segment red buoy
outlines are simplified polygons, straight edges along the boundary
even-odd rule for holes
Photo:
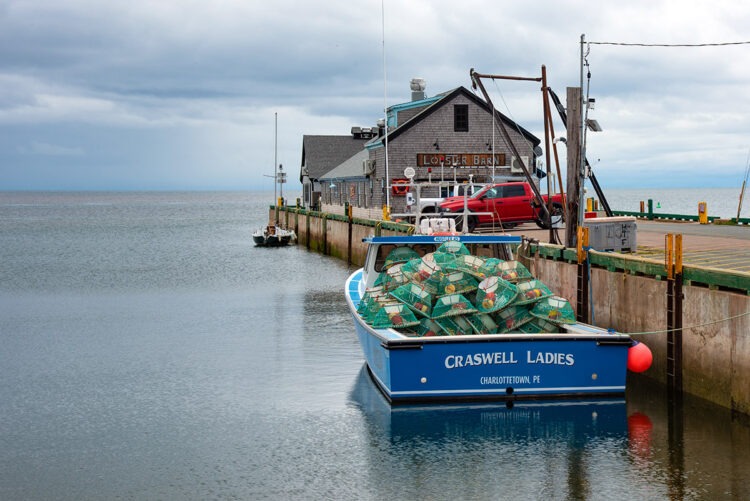
[[[627,369],[636,373],[640,373],[645,371],[650,368],[653,360],[653,356],[650,349],[644,344],[634,340],[634,344],[628,349]]]

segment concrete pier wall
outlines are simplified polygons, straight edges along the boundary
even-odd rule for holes
[[[750,316],[741,315],[750,311],[750,296],[741,293],[724,291],[700,285],[684,285],[682,346],[683,350],[683,389],[687,392],[739,412],[750,415]],[[653,277],[635,275],[622,271],[591,268],[592,301],[590,307],[595,325],[631,334],[633,338],[643,342],[651,349],[654,359],[652,366],[644,375],[663,383],[667,381],[667,282]],[[537,257],[531,257],[530,270],[551,289],[575,305],[576,295],[576,264]]]
[[[692,283],[688,280],[684,286],[682,343],[683,349],[683,386],[684,391],[750,416],[750,315],[750,296],[747,291],[728,291],[706,282]],[[634,338],[648,345],[654,356],[654,362],[645,375],[660,382],[667,381],[667,284],[663,267],[633,257],[616,254],[597,253],[591,259],[591,311],[595,325],[632,334]],[[352,218],[341,215],[312,212],[288,208],[280,219],[297,232],[299,245],[339,258],[354,265],[362,265],[366,250],[361,238],[372,235],[404,234],[408,229],[405,225]],[[575,307],[577,291],[577,265],[572,251],[554,247],[546,248],[541,244],[533,254],[521,258],[534,274],[558,295],[567,298]],[[703,278],[705,270],[694,270],[693,275]],[[730,285],[737,282],[734,276],[725,279]],[[268,218],[273,221],[274,213],[272,208]]]

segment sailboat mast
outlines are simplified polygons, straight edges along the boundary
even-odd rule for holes
[[[386,205],[390,212],[390,182],[389,171],[388,148],[388,125],[387,102],[387,76],[386,63],[385,40],[384,0],[381,0],[382,41],[383,72],[384,88],[384,119],[385,123],[384,134],[385,175],[386,199]]]

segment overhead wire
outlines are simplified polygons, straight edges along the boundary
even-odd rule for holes
[[[593,45],[631,46],[644,47],[683,47],[681,48],[706,47],[730,46],[737,45],[750,45],[750,41],[729,42],[711,43],[689,44],[660,44],[638,43],[616,42],[605,42],[587,41],[588,44]]]

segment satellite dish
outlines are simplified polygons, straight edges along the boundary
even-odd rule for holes
[[[536,157],[542,156],[543,152],[542,148],[538,146],[536,146],[533,151]]]
[[[404,171],[404,176],[411,180],[413,179],[416,173],[414,168],[411,167],[407,167]]]

